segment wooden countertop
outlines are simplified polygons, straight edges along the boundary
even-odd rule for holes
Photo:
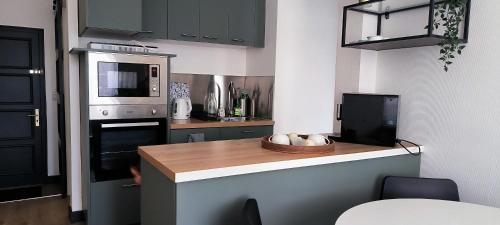
[[[190,119],[186,120],[171,120],[170,128],[174,130],[177,129],[185,129],[208,128],[232,127],[257,126],[270,126],[274,125],[274,121],[270,120],[253,120],[233,122],[210,121],[204,121],[196,119]]]
[[[270,151],[262,148],[260,139],[246,139],[239,140],[208,142],[184,144],[163,145],[157,146],[139,147],[139,152],[140,156],[150,163],[173,181],[177,183],[222,177],[262,172],[328,164],[408,154],[408,152],[402,148],[394,147],[386,147],[362,145],[345,143],[336,143],[336,149],[333,153],[323,154],[289,154]],[[413,152],[418,152],[418,148],[409,148]]]

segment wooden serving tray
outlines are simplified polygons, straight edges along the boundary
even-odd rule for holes
[[[262,146],[265,149],[277,152],[292,154],[319,154],[330,153],[334,151],[335,149],[335,143],[333,140],[329,139],[330,143],[325,145],[319,146],[300,146],[286,145],[276,144],[269,141],[270,137],[273,137],[271,136],[266,136],[261,140]]]

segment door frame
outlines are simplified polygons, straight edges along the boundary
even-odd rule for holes
[[[42,74],[31,76],[38,76],[40,81],[39,83],[40,87],[40,128],[41,139],[40,154],[42,155],[41,160],[41,169],[42,173],[40,177],[41,181],[40,185],[42,185],[49,180],[47,168],[48,168],[47,141],[47,132],[46,93],[46,88],[45,77],[46,73],[45,66],[45,44],[44,29],[40,28],[23,27],[19,26],[0,25],[0,31],[5,31],[5,30],[17,32],[33,32],[38,33],[38,43],[40,47],[39,56],[40,62],[39,69],[43,71]]]

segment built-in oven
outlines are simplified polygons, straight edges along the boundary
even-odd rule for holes
[[[137,152],[139,146],[167,144],[168,102],[168,57],[148,55],[117,53],[89,52],[85,58],[87,66],[88,108],[90,147],[90,156],[91,178],[93,182],[122,179],[131,177],[130,167],[139,165],[139,156]]]
[[[90,132],[91,166],[94,182],[131,178],[130,167],[139,165],[139,156],[137,152],[139,146],[166,144],[167,140],[167,118],[160,119],[142,119],[108,120],[94,120],[90,121]]]
[[[144,55],[99,53],[88,53],[88,67],[89,101],[89,105],[130,105],[167,104],[167,90],[168,58],[164,57]]]

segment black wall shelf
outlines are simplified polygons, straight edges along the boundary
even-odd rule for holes
[[[382,24],[382,19],[391,19],[391,14],[402,13],[407,11],[425,8],[429,8],[429,14],[427,24],[433,24],[434,18],[434,13],[435,5],[440,4],[444,1],[442,0],[371,0],[371,1],[345,6],[343,12],[342,39],[342,47],[379,51],[384,50],[408,48],[439,45],[438,44],[444,41],[444,36],[432,33],[434,32],[434,26],[428,26],[425,33],[421,35],[404,36],[379,40],[362,40],[346,43],[346,35],[348,16],[348,12],[351,11],[370,15],[378,17],[377,20],[377,35],[381,35],[383,29]],[[459,42],[467,43],[469,30],[470,8],[470,4],[471,0],[468,0],[467,5],[462,36]]]

